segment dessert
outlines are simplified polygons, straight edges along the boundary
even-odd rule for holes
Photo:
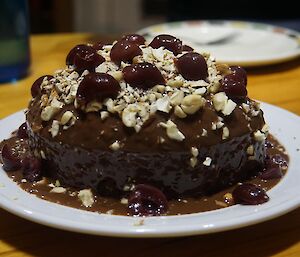
[[[3,143],[2,154],[4,169],[11,171],[21,169],[26,183],[46,183],[42,178],[47,178],[56,182],[51,189],[54,194],[76,194],[85,207],[93,207],[95,197],[120,200],[127,205],[127,213],[133,215],[158,215],[168,213],[168,201],[189,198],[198,198],[211,195],[262,174],[273,178],[273,172],[281,173],[287,166],[285,161],[276,162],[266,154],[265,142],[268,135],[268,129],[258,102],[251,100],[247,95],[247,76],[244,68],[216,63],[215,59],[205,52],[197,53],[190,47],[183,45],[181,40],[169,35],[159,35],[149,42],[139,35],[134,34],[125,36],[111,45],[105,45],[100,43],[75,46],[69,53],[66,59],[67,67],[50,75],[43,76],[34,82],[31,89],[32,99],[26,112],[26,123],[19,128],[15,140]],[[254,185],[246,183],[237,187],[233,194],[236,202],[250,204],[260,204],[268,200],[264,190]],[[248,201],[247,195],[252,194],[257,191],[255,201]],[[265,168],[268,161],[273,170]]]

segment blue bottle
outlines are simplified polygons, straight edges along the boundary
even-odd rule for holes
[[[5,82],[14,81],[20,78],[25,76],[28,72],[30,64],[29,32],[29,24],[28,9],[27,0],[1,0],[0,15],[0,82]]]

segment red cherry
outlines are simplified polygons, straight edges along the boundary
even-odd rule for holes
[[[31,90],[31,94],[33,98],[37,97],[41,93],[41,89],[40,87],[45,77],[47,77],[47,80],[50,80],[54,77],[50,75],[45,75],[43,76],[42,76],[35,81],[32,85]]]
[[[84,78],[79,85],[76,96],[77,102],[78,100],[79,105],[84,104],[86,104],[91,101],[96,100],[101,101],[108,97],[113,98],[117,97],[120,87],[118,81],[114,79],[111,75],[104,73],[88,73]]]
[[[124,62],[131,63],[134,57],[142,54],[142,51],[136,43],[133,43],[129,41],[123,40],[119,41],[112,47],[110,54],[111,60],[119,66],[122,61]]]
[[[134,43],[138,45],[144,45],[146,40],[145,39],[144,37],[138,34],[126,34],[128,35],[124,35],[121,40],[130,41],[128,42]]]
[[[21,139],[25,139],[28,138],[27,129],[27,124],[25,121],[23,124],[22,123],[18,129],[17,133],[17,137]]]
[[[42,177],[42,164],[41,160],[35,157],[31,156],[28,156],[24,158],[22,162],[22,169],[23,177],[30,182],[32,182],[40,180]]]
[[[238,203],[246,205],[256,205],[261,204],[266,202],[270,199],[269,198],[266,193],[263,189],[253,184],[249,183],[245,183],[243,184],[238,186],[234,189],[232,193],[233,197],[235,203]]]
[[[224,92],[231,98],[245,98],[247,95],[247,87],[246,89],[247,81],[247,76],[246,72],[242,67],[238,66],[231,66],[230,68],[232,72],[231,74],[225,75],[221,81],[221,85]]]
[[[130,215],[145,216],[154,216],[163,214],[167,212],[168,208],[168,203],[166,197],[158,188],[148,185],[140,184],[135,187],[134,191],[130,195],[128,201],[128,211]]]
[[[208,76],[208,70],[206,61],[203,56],[197,53],[193,52],[188,52],[177,59],[176,64],[178,71],[185,79],[190,80],[205,80]]]
[[[105,44],[101,42],[97,42],[92,45],[92,46],[96,51],[101,50],[102,50],[105,45]]]
[[[96,48],[95,50],[92,46],[84,45],[77,45],[70,51],[66,59],[66,64],[69,65],[74,65],[77,72],[81,73],[85,70],[87,70],[91,72],[95,71],[95,68],[105,61],[104,57],[98,54],[97,53]]]
[[[3,168],[5,171],[14,171],[19,169],[20,167],[21,169],[21,161],[18,156],[14,151],[8,144],[4,144],[3,148],[2,146],[1,154],[2,158]]]
[[[191,46],[185,45],[182,46],[182,50],[184,53],[184,51],[188,52],[192,52],[194,50]]]
[[[135,87],[146,89],[150,88],[158,84],[162,84],[166,83],[161,73],[158,69],[157,67],[150,63],[145,62],[143,63],[139,63],[128,66],[126,66],[123,70],[124,78],[125,82]]]
[[[149,45],[153,48],[157,49],[158,48],[163,47],[174,53],[174,55],[176,55],[182,52],[182,41],[173,36],[165,34],[161,34],[161,35],[156,36]]]

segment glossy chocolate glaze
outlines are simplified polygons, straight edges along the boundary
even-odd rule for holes
[[[218,116],[223,116],[225,125],[229,128],[230,134],[228,140],[245,135],[262,128],[264,122],[262,110],[257,116],[251,116],[245,113],[240,105],[237,106],[230,116],[224,116],[217,113],[209,101],[204,108],[193,115],[189,115],[187,118],[181,119],[172,114],[157,112],[149,118],[140,131],[136,133],[133,128],[129,128],[125,126],[120,118],[117,114],[112,114],[105,120],[100,119],[100,114],[96,112],[91,112],[85,113],[75,108],[73,104],[63,106],[53,118],[55,120],[60,120],[65,111],[71,110],[77,118],[75,124],[66,130],[60,130],[57,136],[53,138],[49,132],[53,120],[47,122],[41,120],[40,98],[36,97],[32,101],[29,106],[26,118],[32,137],[36,136],[53,142],[89,150],[99,149],[105,151],[111,151],[109,146],[116,141],[119,141],[122,146],[122,151],[127,152],[151,152],[164,151],[168,152],[189,151],[192,146],[202,146],[206,147],[222,143],[222,130],[212,130],[212,123],[218,122]],[[161,122],[165,122],[170,119],[176,123],[178,128],[185,136],[185,140],[181,142],[168,138],[164,128],[158,125]],[[247,99],[243,102],[248,104],[252,108],[254,101]],[[207,136],[201,136],[203,129],[207,130]],[[163,137],[165,143],[160,143],[159,137]]]
[[[95,198],[95,202],[92,207],[86,207],[82,205],[77,196],[77,191],[73,188],[67,188],[67,193],[50,193],[51,188],[49,184],[55,184],[55,180],[48,179],[44,178],[42,182],[31,183],[22,181],[23,176],[21,171],[8,172],[8,175],[22,187],[27,192],[34,194],[43,199],[53,202],[80,209],[102,213],[110,213],[120,215],[127,215],[127,205],[121,203],[119,199],[97,196]],[[169,209],[166,215],[173,215],[194,213],[208,211],[223,208],[232,205],[233,201],[227,201],[224,197],[226,193],[231,193],[235,186],[232,186],[217,193],[206,196],[193,198],[187,197],[174,199],[169,201]],[[269,136],[268,140],[274,144],[266,149],[268,155],[271,156],[279,154],[288,162],[288,157],[282,145],[281,146],[274,137]],[[258,177],[255,177],[248,180],[250,182],[260,186],[266,190],[270,189],[278,183],[280,179],[263,180]],[[14,146],[16,141],[15,137],[1,143],[1,145],[8,143]],[[26,147],[26,143],[19,140],[17,144],[21,143],[22,147]]]
[[[29,108],[27,115],[29,134],[30,147],[39,153],[42,152],[46,158],[44,162],[49,176],[58,180],[64,185],[79,188],[91,188],[103,195],[118,196],[122,194],[123,189],[126,185],[143,183],[157,186],[170,198],[180,195],[204,195],[208,193],[217,191],[249,177],[254,166],[262,166],[265,156],[265,152],[263,142],[254,141],[252,132],[263,127],[264,121],[261,112],[250,120],[241,107],[235,109],[229,117],[224,117],[224,122],[231,133],[228,139],[222,141],[222,130],[211,130],[212,123],[218,121],[218,115],[214,109],[209,103],[200,111],[184,119],[180,119],[171,114],[171,119],[175,121],[180,131],[185,135],[186,139],[181,142],[167,138],[164,128],[157,125],[161,122],[166,122],[170,117],[157,111],[142,128],[138,134],[124,125],[119,117],[111,116],[103,121],[99,117],[99,113],[80,113],[71,105],[64,106],[54,118],[59,120],[66,110],[71,110],[80,117],[71,128],[59,132],[58,136],[52,138],[49,132],[51,122],[42,122],[40,118],[40,109],[38,99],[34,99]],[[199,148],[198,163],[194,168],[190,166],[191,148],[194,146]],[[255,153],[253,157],[249,162],[246,150],[249,145],[254,145]],[[110,150],[109,146],[117,140],[123,147],[117,151]],[[212,163],[209,167],[202,164],[206,157],[212,158]],[[207,130],[207,136],[201,136],[203,128]],[[164,137],[164,142],[160,143],[159,137]],[[253,101],[246,100],[251,105]]]

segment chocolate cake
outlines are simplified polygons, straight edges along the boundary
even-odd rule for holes
[[[68,55],[66,61],[67,66],[51,75],[44,76],[35,81],[31,89],[32,97],[26,115],[27,133],[30,148],[35,157],[42,160],[42,175],[59,181],[62,186],[80,190],[91,189],[94,194],[116,198],[138,198],[140,191],[150,192],[154,190],[161,207],[166,200],[180,197],[197,197],[212,194],[256,175],[263,170],[266,156],[265,144],[268,128],[264,121],[263,114],[258,103],[247,96],[247,75],[242,67],[217,63],[210,54],[205,52],[197,53],[190,47],[182,44],[181,40],[169,35],[159,35],[149,42],[139,35],[132,34],[125,36],[111,45],[105,45],[100,43],[75,46]],[[162,207],[160,213],[166,212]]]

